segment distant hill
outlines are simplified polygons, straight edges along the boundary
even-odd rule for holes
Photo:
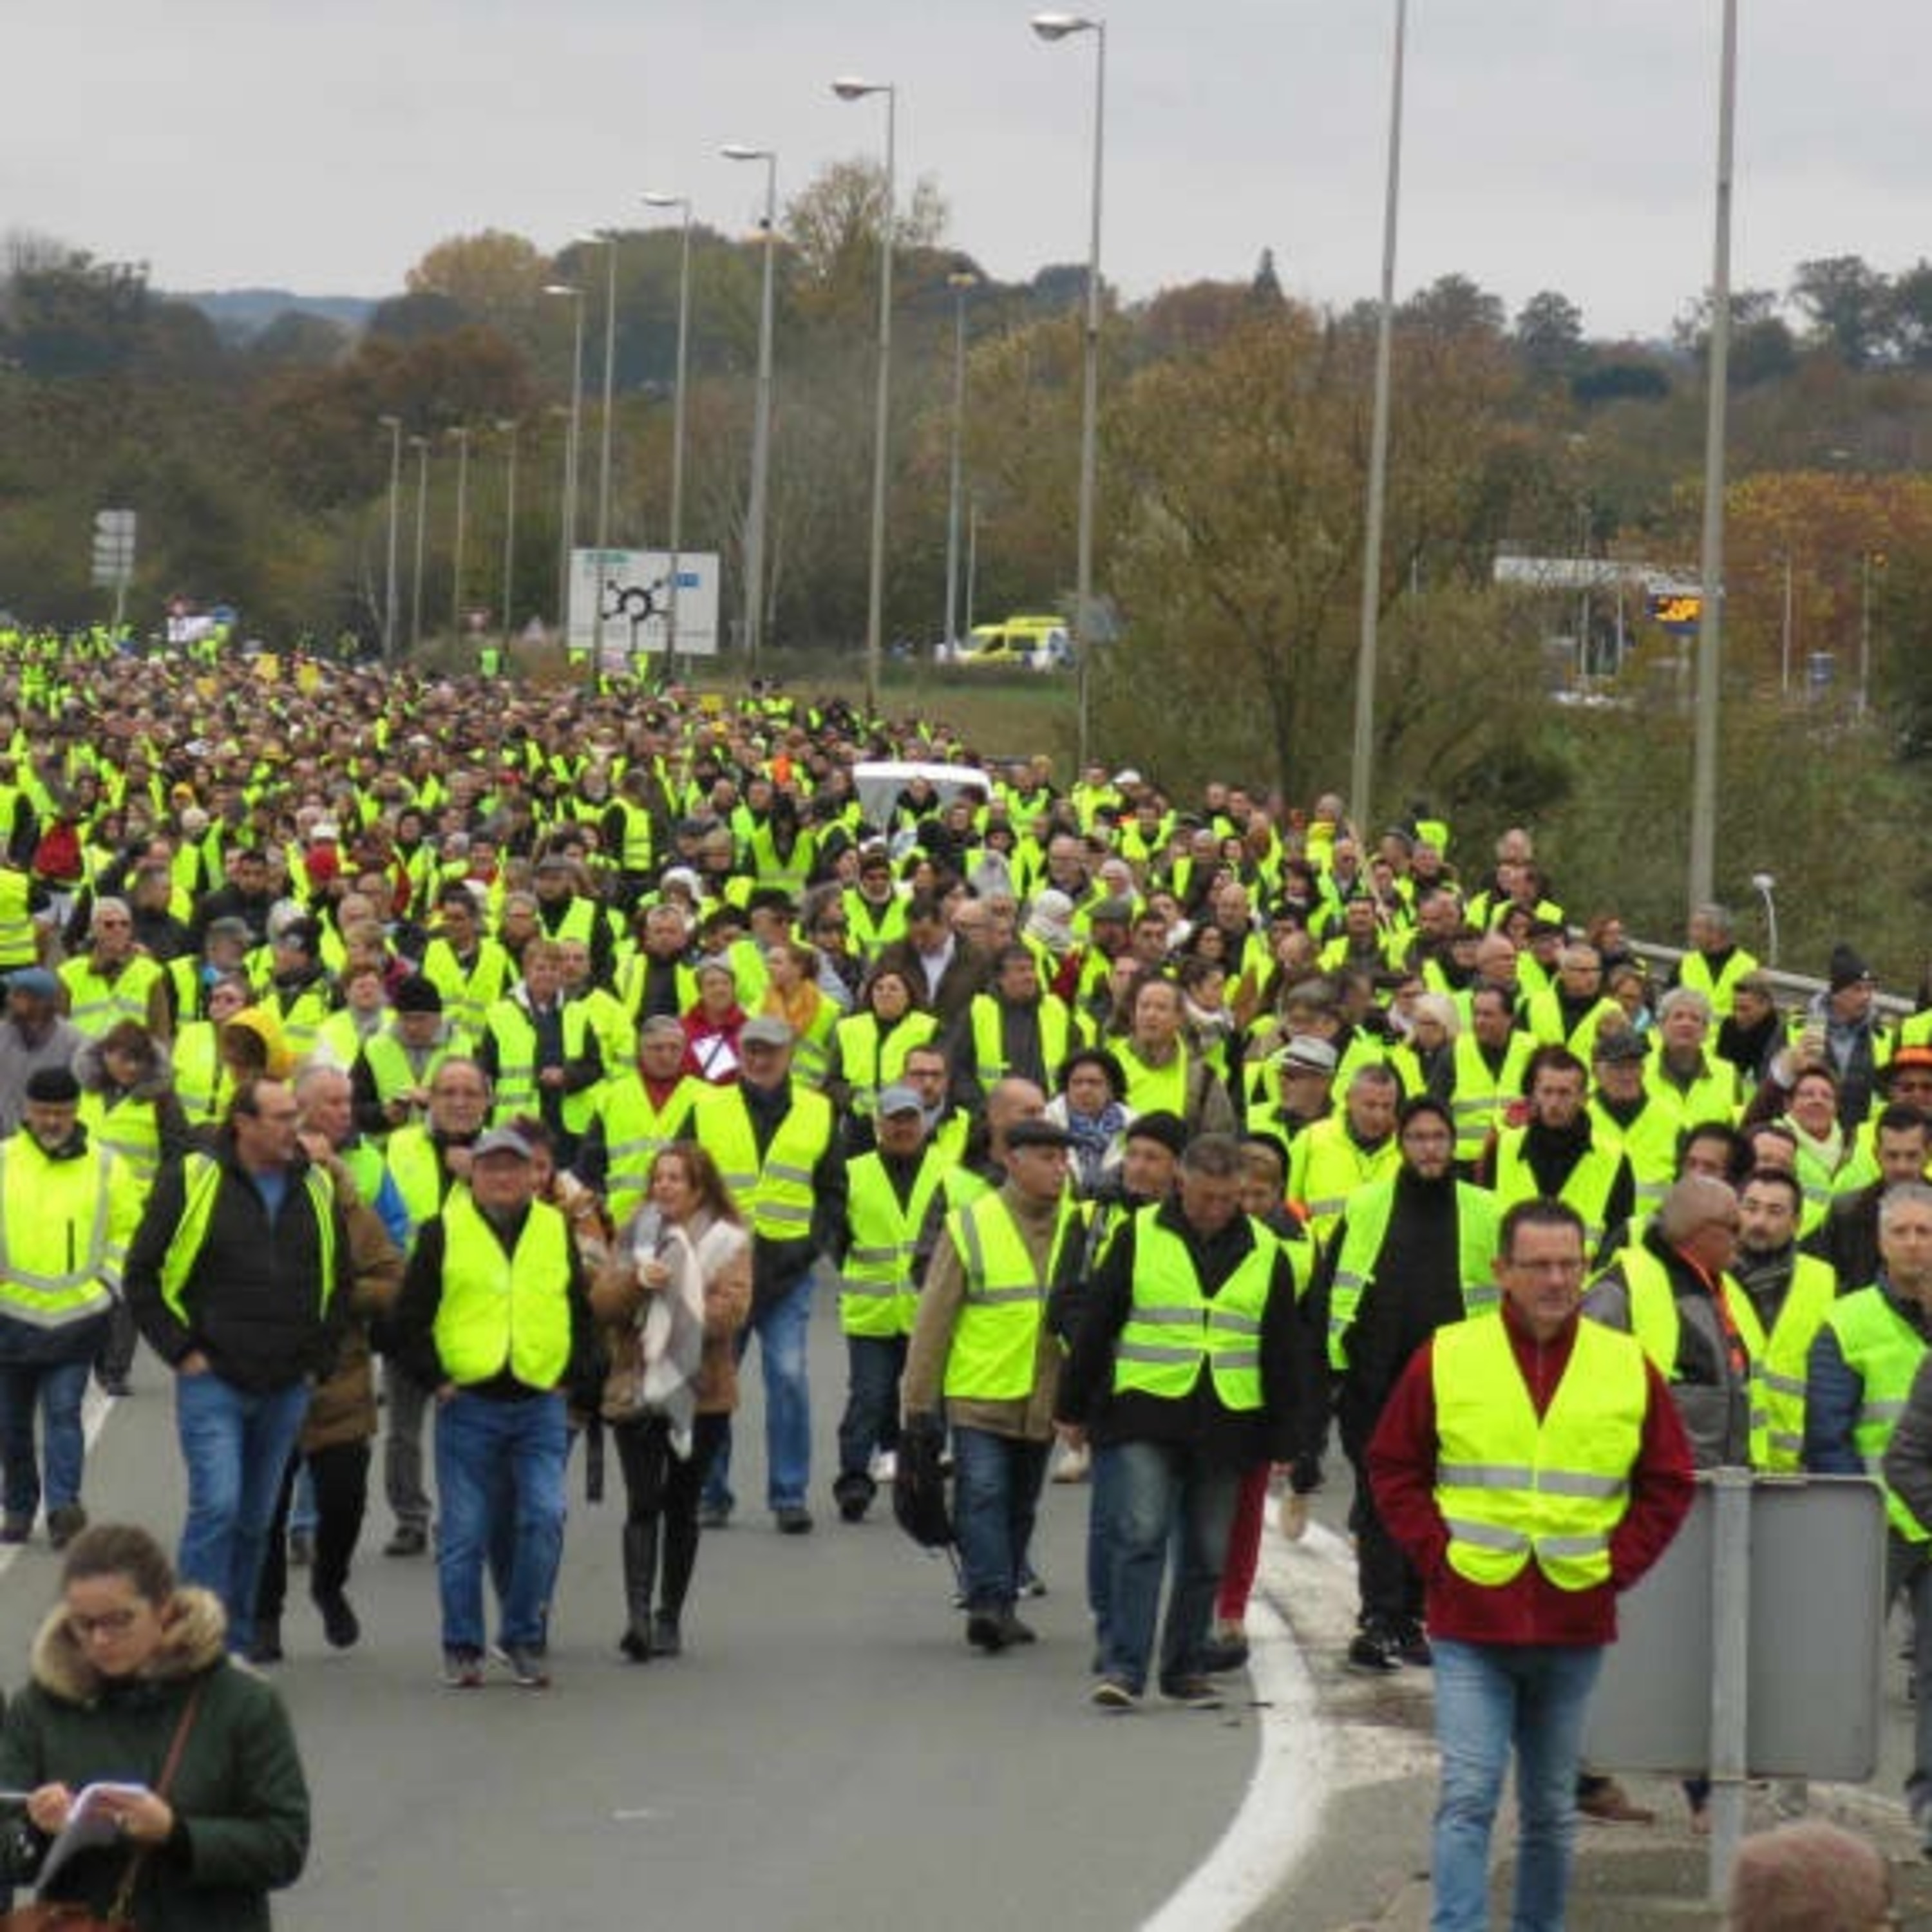
[[[302,296],[286,290],[244,289],[208,292],[181,292],[172,298],[196,306],[208,316],[224,337],[243,341],[258,334],[280,316],[291,311],[317,316],[352,329],[360,329],[378,304],[376,299],[347,296]]]

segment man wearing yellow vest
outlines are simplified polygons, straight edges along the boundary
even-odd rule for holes
[[[1060,1391],[1058,1415],[1062,1435],[1076,1448],[1094,1433],[1096,1494],[1105,1495],[1112,1550],[1100,1676],[1090,1695],[1100,1709],[1126,1712],[1138,1706],[1151,1669],[1162,1697],[1191,1708],[1216,1709],[1222,1701],[1202,1666],[1242,1476],[1258,1462],[1294,1462],[1314,1426],[1312,1366],[1304,1350],[1291,1262],[1274,1234],[1240,1210],[1243,1164],[1240,1143],[1228,1135],[1198,1136],[1182,1154],[1175,1195],[1138,1211],[1111,1242],[1092,1284]],[[1173,1550],[1166,1616],[1161,1625],[1161,1594]]]
[[[70,1070],[52,1066],[34,1072],[26,1083],[22,1126],[0,1144],[0,1482],[4,1484],[0,1544],[26,1542],[44,1496],[50,1543],[60,1550],[86,1525],[80,1497],[85,1451],[81,1407],[92,1362],[104,1338],[127,1245],[139,1216],[142,1193],[128,1167],[92,1142],[78,1118],[80,1087]],[[38,1409],[44,1432],[44,1467],[36,1454],[34,1424]]]
[[[1492,1196],[1454,1174],[1454,1117],[1443,1103],[1424,1094],[1404,1102],[1398,1133],[1402,1163],[1394,1176],[1361,1188],[1351,1197],[1311,1290],[1307,1316],[1317,1334],[1324,1332],[1343,1450],[1356,1476],[1349,1526],[1355,1542],[1359,1624],[1346,1660],[1357,1671],[1381,1673],[1431,1661],[1422,1623],[1423,1582],[1380,1522],[1368,1477],[1366,1452],[1378,1418],[1411,1355],[1442,1325],[1493,1311],[1498,1299],[1492,1272],[1497,1216]]]
[[[1834,1304],[1814,1343],[1808,1365],[1803,1463],[1808,1472],[1823,1474],[1885,1474],[1887,1484],[1888,1598],[1910,1595],[1915,1629],[1912,1678],[1916,1700],[1913,1768],[1906,1780],[1906,1799],[1923,1845],[1932,1848],[1932,1533],[1891,1483],[1894,1436],[1932,1339],[1932,1186],[1912,1181],[1888,1190],[1880,1205],[1880,1268],[1874,1282],[1845,1294]]]
[[[1478,1179],[1493,1188],[1502,1210],[1528,1198],[1561,1198],[1576,1209],[1584,1222],[1591,1252],[1595,1256],[1609,1234],[1628,1221],[1636,1200],[1634,1177],[1620,1142],[1594,1133],[1584,1104],[1587,1076],[1583,1064],[1564,1047],[1546,1044],[1532,1053],[1524,1070],[1527,1107],[1522,1123],[1501,1127],[1479,1168]]]
[[[1663,1554],[1690,1508],[1694,1483],[1690,1448],[1664,1382],[1634,1340],[1580,1318],[1586,1252],[1581,1216],[1565,1203],[1538,1199],[1518,1203],[1502,1216],[1495,1270],[1504,1297],[1500,1318],[1444,1327],[1412,1358],[1369,1445],[1370,1474],[1382,1521],[1426,1581],[1426,1628],[1434,1653],[1434,1703],[1442,1769],[1432,1840],[1433,1932],[1484,1932],[1490,1924],[1489,1850],[1504,1778],[1515,1755],[1520,1822],[1512,1924],[1523,1932],[1561,1932],[1575,1832],[1574,1788],[1586,1715],[1605,1648],[1616,1636],[1616,1601]]]
[[[506,1575],[499,1575],[499,1642],[518,1686],[547,1688],[547,1616],[562,1558],[568,1439],[566,1394],[590,1375],[596,1347],[581,1264],[562,1212],[535,1197],[536,1171],[530,1145],[512,1129],[488,1131],[475,1143],[466,1183],[451,1190],[440,1214],[421,1229],[410,1256],[394,1320],[398,1348],[408,1370],[436,1395],[436,1465],[440,1509],[438,1567],[445,1684],[470,1689],[482,1684],[485,1636],[483,1574],[494,1542],[505,1541],[511,1554]]]
[[[912,1261],[920,1230],[950,1160],[928,1140],[921,1096],[907,1085],[892,1084],[878,1095],[875,1148],[852,1159],[848,1166],[848,1191],[842,1226],[835,1232],[832,1258],[842,1271],[838,1309],[848,1358],[848,1394],[839,1432],[839,1471],[832,1491],[842,1516],[849,1522],[862,1520],[878,1488],[874,1462],[895,1456],[898,1438],[898,1394],[918,1300]]]
[[[1839,1279],[1828,1263],[1796,1248],[1794,1237],[1802,1204],[1802,1188],[1790,1170],[1760,1167],[1748,1175],[1738,1192],[1739,1238],[1731,1273],[1750,1302],[1766,1339],[1759,1376],[1767,1432],[1766,1466],[1772,1470],[1796,1471],[1802,1460],[1807,1370],[1811,1344],[1840,1292]]]
[[[1046,1318],[1048,1299],[1065,1246],[1080,1238],[1066,1178],[1070,1138],[1062,1127],[1029,1118],[1005,1130],[1004,1182],[949,1211],[921,1288],[900,1395],[904,1438],[935,1437],[950,1425],[956,1469],[955,1525],[962,1558],[968,1642],[990,1654],[1034,1640],[1035,1633],[1014,1613],[1052,1436],[1062,1345]]]
[[[165,1166],[155,1183],[129,1252],[125,1294],[142,1336],[176,1373],[176,1422],[188,1477],[188,1512],[178,1560],[182,1574],[222,1597],[230,1649],[244,1656],[254,1642],[258,1578],[281,1484],[317,1380],[332,1372],[352,1288],[352,1261],[343,1210],[324,1174],[310,1164],[297,1143],[298,1102],[286,1082],[256,1076],[241,1084],[212,1154],[194,1152]]]

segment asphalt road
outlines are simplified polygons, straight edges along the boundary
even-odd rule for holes
[[[478,1694],[442,1688],[431,1564],[382,1558],[388,1512],[375,1503],[351,1588],[366,1634],[354,1652],[329,1653],[293,1572],[286,1664],[272,1672],[292,1708],[316,1796],[316,1840],[305,1880],[276,1905],[284,1931],[469,1932],[469,1928],[748,1927],[964,1928],[1049,1922],[1060,1932],[1146,1923],[1207,1857],[1240,1806],[1256,1763],[1259,1718],[1237,1678],[1230,1709],[1213,1715],[1158,1708],[1111,1719],[1087,1706],[1088,1636],[1080,1587],[1086,1491],[1050,1488],[1036,1547],[1051,1594],[1025,1607],[1042,1641],[990,1660],[964,1647],[947,1566],[916,1551],[880,1509],[862,1526],[838,1524],[826,1497],[844,1361],[833,1309],[823,1296],[813,1324],[816,1533],[783,1539],[746,1502],[764,1493],[756,1357],[749,1363],[734,1475],[740,1520],[705,1539],[686,1622],[687,1654],[638,1667],[618,1660],[620,1478],[612,1460],[610,1499],[592,1508],[575,1492],[553,1635],[554,1689],[524,1692],[500,1676]],[[182,1497],[165,1376],[144,1356],[132,1398],[113,1406],[91,1459],[86,1496],[94,1516],[142,1520],[173,1543]],[[56,1561],[38,1540],[0,1574],[0,1683],[21,1680],[34,1627],[54,1593]],[[1166,1924],[1232,1924],[1234,1906],[1181,1898]]]

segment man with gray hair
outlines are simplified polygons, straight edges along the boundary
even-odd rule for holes
[[[1657,1030],[1660,1046],[1647,1070],[1646,1084],[1655,1100],[1667,1106],[1680,1129],[1704,1121],[1736,1122],[1744,1099],[1736,1068],[1708,1051],[1713,1012],[1712,1002],[1702,991],[1681,985],[1666,993],[1659,1004]]]
[[[1702,992],[1708,1000],[1711,1012],[1720,1021],[1730,1018],[1738,981],[1760,969],[1757,959],[1736,944],[1732,915],[1726,908],[1712,902],[1694,908],[1687,926],[1687,951],[1677,964],[1672,984]]]

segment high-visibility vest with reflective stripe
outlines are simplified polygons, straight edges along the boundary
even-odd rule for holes
[[[946,1232],[961,1261],[965,1287],[946,1361],[942,1392],[947,1399],[1010,1400],[1026,1399],[1034,1389],[1040,1336],[1053,1268],[1037,1272],[1026,1243],[999,1192],[990,1190],[946,1216]],[[1057,1255],[1070,1228],[1078,1226],[1070,1198],[1063,1198],[1052,1254]]]
[[[69,1018],[79,1030],[90,1037],[98,1038],[120,1022],[130,1019],[146,1025],[151,991],[164,975],[160,965],[145,956],[131,958],[112,980],[95,972],[90,954],[65,961],[58,972],[70,998]]]
[[[842,1010],[832,1000],[822,994],[810,1022],[802,1029],[794,1029],[791,1077],[795,1082],[814,1088],[822,1088],[829,1069],[831,1040]]]
[[[1730,1062],[1715,1059],[1707,1052],[1702,1058],[1702,1070],[1687,1088],[1680,1087],[1664,1069],[1660,1052],[1653,1055],[1646,1065],[1643,1080],[1654,1104],[1666,1107],[1679,1130],[1706,1123],[1735,1124],[1741,1110],[1742,1096],[1738,1072]]]
[[[1328,1346],[1330,1364],[1339,1372],[1348,1367],[1347,1340],[1365,1292],[1376,1279],[1376,1268],[1390,1221],[1397,1182],[1392,1178],[1364,1187],[1350,1198],[1346,1212],[1346,1227],[1331,1286]],[[1495,1311],[1500,1304],[1500,1290],[1493,1277],[1498,1217],[1493,1196],[1471,1184],[1455,1182],[1458,1267],[1466,1316]]]
[[[1585,1222],[1586,1256],[1594,1254],[1602,1243],[1606,1230],[1608,1204],[1624,1156],[1620,1142],[1605,1143],[1593,1136],[1593,1143],[1566,1178],[1559,1197],[1575,1210]],[[1504,1210],[1520,1201],[1537,1198],[1540,1192],[1534,1173],[1522,1151],[1527,1128],[1506,1129],[1498,1136],[1496,1150],[1494,1191],[1499,1209]]]
[[[636,950],[624,959],[617,973],[616,995],[630,1020],[640,1024],[645,1016],[642,1010],[643,997],[651,961],[647,955]],[[678,1015],[687,1012],[698,1004],[698,994],[694,970],[682,961],[673,962]]]
[[[1559,993],[1552,987],[1532,994],[1525,1003],[1522,1017],[1528,1032],[1538,1042],[1564,1045],[1587,1065],[1592,1064],[1599,1029],[1607,1019],[1619,1024],[1625,1018],[1622,1008],[1606,995],[1600,997],[1567,1031]],[[1518,965],[1520,973],[1526,960]]]
[[[30,904],[32,881],[28,874],[8,865],[0,865],[0,973],[35,964],[38,956],[35,928]]]
[[[1630,1302],[1631,1331],[1666,1382],[1676,1382],[1682,1322],[1666,1263],[1646,1246],[1633,1246],[1619,1256]],[[1768,1423],[1759,1368],[1766,1346],[1762,1326],[1748,1297],[1728,1274],[1721,1282],[1726,1305],[1748,1358],[1748,1384],[1750,1423],[1750,1458],[1753,1467],[1766,1467],[1768,1454]]]
[[[880,1154],[874,1150],[850,1164],[847,1222],[850,1239],[842,1272],[839,1310],[842,1331],[850,1336],[886,1337],[910,1334],[916,1306],[917,1284],[912,1280],[913,1253],[932,1198],[939,1186],[948,1163],[928,1144],[924,1149],[905,1202],[902,1204]]]
[[[496,1066],[491,1124],[506,1126],[518,1116],[538,1114],[541,1107],[536,1063],[538,1046],[535,1025],[529,1010],[514,998],[504,998],[491,1006],[486,1019],[486,1030],[496,1044]],[[586,1010],[580,1004],[563,1003],[559,1007],[564,1058],[568,1061],[583,1058],[590,1030]],[[594,1102],[594,1088],[562,1096],[562,1120],[567,1132],[580,1134],[589,1124]]]
[[[1458,1034],[1453,1048],[1454,1086],[1451,1107],[1456,1134],[1455,1158],[1466,1167],[1480,1157],[1490,1132],[1502,1126],[1507,1108],[1522,1095],[1524,1070],[1536,1043],[1528,1034],[1513,1033],[1505,1051],[1501,1071],[1492,1074],[1473,1034],[1466,1030]]]
[[[1362,1149],[1349,1134],[1345,1115],[1333,1115],[1313,1123],[1292,1141],[1287,1190],[1289,1199],[1303,1208],[1311,1234],[1318,1240],[1328,1236],[1359,1188],[1392,1175],[1401,1162],[1399,1142],[1393,1133],[1373,1150]]]
[[[1862,1403],[1852,1431],[1852,1445],[1870,1473],[1882,1482],[1882,1460],[1925,1352],[1927,1342],[1898,1311],[1882,1289],[1874,1285],[1838,1299],[1826,1315],[1825,1324],[1833,1328],[1846,1364],[1861,1378]],[[1922,1523],[1886,1484],[1886,1508],[1892,1527],[1907,1540],[1918,1544],[1932,1540],[1932,1528]]]
[[[176,1094],[190,1126],[209,1124],[218,1118],[233,1090],[220,1060],[218,1026],[209,1020],[190,1019],[179,1029],[172,1045],[171,1059]]]
[[[190,1152],[183,1160],[184,1206],[161,1264],[159,1285],[163,1302],[184,1327],[192,1326],[182,1294],[205,1241],[224,1172],[220,1163],[209,1155]],[[304,1169],[302,1180],[317,1223],[321,1278],[317,1314],[326,1314],[335,1288],[336,1236],[333,1190],[324,1169],[311,1166]]]
[[[386,1107],[417,1088],[428,1088],[437,1070],[454,1050],[454,1041],[448,1036],[427,1050],[420,1071],[412,1063],[410,1051],[396,1034],[386,1027],[363,1042],[360,1054],[368,1069],[380,1104]]]
[[[818,842],[816,833],[807,827],[798,830],[788,860],[779,857],[772,826],[766,822],[755,825],[746,842],[752,871],[759,887],[782,889],[796,899],[803,891],[816,866]]]
[[[1836,1272],[1828,1262],[1812,1256],[1796,1256],[1790,1283],[1765,1346],[1760,1369],[1768,1433],[1765,1467],[1774,1471],[1796,1471],[1801,1467],[1809,1354],[1811,1345],[1839,1295]]]
[[[1678,984],[1704,993],[1709,1000],[1714,1018],[1721,1021],[1731,1016],[1737,981],[1758,969],[1759,962],[1742,948],[1733,948],[1721,971],[1714,976],[1706,956],[1696,951],[1686,952],[1679,960],[1677,970]]]
[[[688,1077],[678,1082],[661,1108],[653,1104],[640,1076],[633,1072],[613,1077],[597,1090],[596,1110],[602,1121],[607,1161],[605,1194],[614,1223],[621,1229],[647,1194],[650,1169],[660,1150],[683,1136],[703,1084]]]
[[[135,1210],[111,1153],[94,1144],[72,1159],[50,1159],[23,1130],[0,1145],[0,1316],[44,1330],[62,1328],[100,1314],[111,1307],[124,1256],[124,1239]]]
[[[621,816],[622,832],[616,860],[620,871],[633,874],[646,874],[653,868],[654,840],[652,818],[648,809],[620,795],[611,802]]]
[[[796,1242],[808,1238],[813,1220],[813,1172],[831,1144],[835,1120],[830,1102],[821,1094],[794,1086],[789,1107],[760,1160],[749,1110],[738,1087],[714,1089],[699,1096],[691,1122],[694,1138],[710,1153],[758,1238]]]
[[[569,1232],[562,1213],[544,1202],[532,1201],[512,1253],[476,1206],[466,1186],[452,1188],[442,1211],[446,1244],[440,1294],[433,1332],[439,1359],[448,1379],[460,1387],[488,1382],[506,1370],[525,1388],[548,1390],[561,1383],[571,1359],[572,1328],[568,1290],[571,1270]]]
[[[323,1024],[333,1010],[332,994],[326,980],[306,983],[290,998],[287,989],[272,987],[263,998],[279,1021],[289,1052],[298,1062],[308,1058],[314,1051]]]
[[[1190,1095],[1193,1058],[1184,1044],[1178,1043],[1172,1058],[1165,1066],[1153,1067],[1140,1058],[1128,1040],[1114,1042],[1112,1050],[1127,1083],[1121,1099],[1136,1114],[1166,1111],[1185,1120]]]
[[[982,1088],[988,1090],[1006,1074],[1002,1007],[991,994],[975,994],[969,1010],[976,1072]],[[1036,1009],[1046,1087],[1049,1094],[1058,1092],[1060,1070],[1069,1049],[1071,1028],[1067,1008],[1054,994],[1042,994]]]
[[[1676,1178],[1679,1124],[1673,1113],[1651,1097],[1628,1124],[1619,1121],[1604,1107],[1600,1100],[1592,1100],[1588,1108],[1594,1140],[1618,1142],[1630,1162],[1638,1213],[1654,1212]]]
[[[488,939],[482,942],[474,964],[466,972],[448,940],[440,938],[431,940],[424,950],[420,970],[439,988],[446,1012],[464,1031],[473,1037],[480,1035],[487,1010],[503,996],[515,976],[514,962],[500,944]]]
[[[905,937],[907,901],[896,894],[882,907],[877,908],[855,888],[847,890],[842,896],[854,948],[868,960],[875,958],[886,946]]]
[[[1278,1246],[1264,1229],[1250,1221],[1252,1246],[1211,1298],[1204,1295],[1186,1242],[1158,1220],[1157,1204],[1142,1208],[1136,1214],[1134,1265],[1130,1308],[1116,1344],[1112,1387],[1116,1394],[1136,1392],[1168,1400],[1186,1400],[1206,1369],[1220,1402],[1231,1411],[1254,1412],[1262,1408],[1261,1337]]]
[[[1456,1574],[1482,1587],[1502,1588],[1532,1561],[1557,1588],[1582,1591],[1610,1580],[1610,1536],[1628,1509],[1629,1474],[1640,1454],[1648,1388],[1642,1350],[1634,1339],[1588,1320],[1580,1321],[1564,1376],[1540,1419],[1516,1360],[1508,1326],[1502,1320],[1460,1322],[1438,1331],[1430,1346],[1438,1443],[1435,1499],[1450,1533],[1446,1560]]]
[[[914,1048],[931,1041],[937,1031],[937,1018],[927,1012],[908,1012],[881,1039],[878,1020],[871,1012],[862,1012],[839,1018],[835,1027],[841,1076],[851,1087],[850,1108],[854,1114],[868,1115],[873,1112],[878,1092],[901,1078],[907,1057]]]
[[[384,1149],[386,1165],[396,1184],[409,1220],[412,1234],[439,1210],[446,1190],[444,1172],[436,1143],[428,1126],[417,1124],[400,1128],[391,1135]]]
[[[98,1090],[88,1090],[82,1094],[77,1114],[93,1142],[125,1160],[143,1196],[152,1186],[160,1166],[160,1148],[157,1103],[152,1100],[124,1097],[111,1105]]]

